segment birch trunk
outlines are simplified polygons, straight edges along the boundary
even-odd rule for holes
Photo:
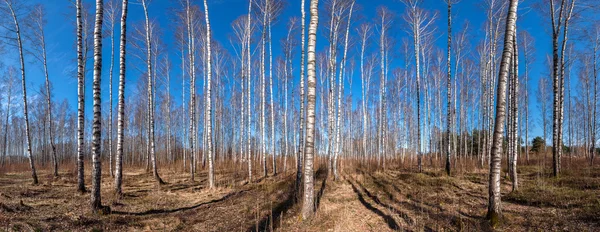
[[[318,0],[310,0],[310,11],[311,15],[308,36],[308,47],[307,66],[308,88],[307,111],[307,129],[306,148],[304,172],[304,198],[302,210],[302,216],[303,220],[307,220],[314,215],[314,187],[313,166],[315,126],[315,110],[316,88],[316,58],[315,54],[316,44],[316,37],[318,22]]]
[[[513,91],[512,98],[512,115],[513,119],[512,126],[512,145],[513,145],[511,158],[510,163],[511,170],[512,190],[513,192],[518,190],[517,164],[518,155],[519,147],[519,139],[517,131],[518,123],[518,102],[519,85],[518,64],[518,46],[516,32],[516,25],[515,28],[515,32],[512,39],[513,39],[513,77],[512,87]]]
[[[93,112],[92,147],[92,158],[93,162],[92,179],[91,206],[93,211],[96,211],[102,208],[101,201],[101,131],[101,82],[102,60],[102,34],[103,12],[103,0],[96,0],[96,14],[94,32],[94,59],[93,82]]]
[[[191,152],[189,160],[190,160],[190,175],[191,181],[194,181],[195,166],[196,158],[196,153],[195,148],[197,137],[197,132],[195,127],[196,119],[196,102],[195,83],[196,79],[195,66],[195,40],[194,29],[192,29],[192,17],[190,9],[190,4],[189,0],[186,0],[186,22],[188,33],[188,53],[190,61],[189,67],[191,75],[190,76],[190,134],[191,138],[190,145],[190,150]]]
[[[77,70],[78,84],[78,110],[77,115],[78,119],[77,126],[77,156],[78,188],[78,192],[83,193],[85,192],[84,161],[84,125],[85,121],[84,117],[85,103],[85,80],[84,78],[85,72],[84,68],[85,62],[83,55],[83,39],[82,35],[83,33],[82,10],[82,0],[76,0],[77,34],[77,56],[78,66]]]
[[[247,112],[248,112],[246,136],[247,136],[247,143],[246,141],[247,151],[246,149],[248,164],[248,182],[252,182],[252,165],[251,142],[251,116],[250,112],[251,108],[251,80],[250,82],[251,76],[251,40],[251,18],[252,0],[249,0],[248,8],[247,29],[246,27],[247,33],[247,73],[247,89],[248,105]]]
[[[269,1],[267,0],[267,4],[266,6],[268,14],[268,20],[267,18],[268,26],[268,31],[269,53],[269,81],[270,95],[271,117],[271,149],[272,161],[273,175],[277,175],[276,161],[275,134],[275,120],[274,111],[273,88],[273,84],[272,69],[273,65],[272,60],[272,50],[271,31],[272,11],[271,6]]]
[[[501,196],[500,179],[502,147],[504,128],[506,97],[506,87],[510,68],[510,64],[513,54],[513,38],[515,35],[515,28],[517,16],[517,12],[518,0],[511,0],[506,21],[506,25],[504,43],[504,48],[498,76],[497,98],[496,109],[496,113],[491,156],[490,158],[489,191],[489,200],[487,218],[490,219],[493,226],[497,225],[501,219]]]
[[[452,14],[451,7],[452,5],[451,0],[447,0],[448,22],[448,32],[447,47],[448,45],[447,54],[447,128],[446,135],[447,133],[446,139],[447,145],[445,146],[446,160],[445,164],[446,174],[450,177],[451,171],[450,136],[451,129],[452,123],[450,106],[451,106],[452,93],[451,88],[451,79],[452,75],[451,68],[451,48],[452,38],[451,29],[452,21],[451,12]]]
[[[208,156],[207,154],[209,169],[208,178],[209,184],[209,188],[212,189],[215,187],[214,178],[214,168],[212,150],[212,138],[211,107],[211,50],[211,33],[207,0],[204,0],[204,4],[206,27],[206,40],[207,58],[206,56],[207,64],[206,68],[207,72],[207,86],[205,112],[205,117],[208,149],[207,150]]]
[[[350,8],[347,25],[345,36],[345,41],[343,58],[341,63],[340,72],[338,80],[338,108],[336,126],[336,144],[333,165],[334,181],[339,179],[337,166],[338,158],[340,151],[340,137],[341,131],[340,126],[340,122],[342,119],[341,113],[342,109],[341,100],[343,92],[343,78],[345,74],[345,65],[347,53],[348,43],[349,31],[353,8],[355,2],[353,1]]]
[[[302,172],[304,152],[304,146],[305,148],[304,139],[304,102],[305,104],[304,96],[304,92],[305,88],[304,84],[305,80],[304,78],[305,74],[305,13],[305,0],[301,0],[301,39],[300,78],[300,108],[298,124],[299,129],[298,140],[298,150],[296,154],[297,165],[295,187],[296,201],[298,201],[302,191],[300,187],[302,180]]]
[[[148,103],[149,129],[150,155],[151,162],[152,166],[153,176],[156,181],[160,184],[165,184],[160,177],[158,171],[156,157],[155,131],[154,112],[154,93],[153,95],[154,87],[152,60],[153,58],[152,50],[152,46],[150,28],[150,23],[148,15],[147,6],[146,0],[142,0],[142,4],[144,11],[146,35],[146,46],[147,58],[146,62],[147,64],[148,86]]]
[[[25,133],[27,144],[27,152],[29,160],[30,167],[32,172],[32,183],[37,186],[38,180],[33,157],[31,146],[31,139],[29,121],[28,112],[27,97],[26,90],[25,67],[24,55],[22,42],[21,37],[21,33],[18,19],[16,14],[13,8],[13,4],[11,0],[5,0],[10,12],[15,26],[16,40],[19,52],[20,67],[21,71],[22,90],[23,102],[24,106],[23,108],[24,112],[25,124]]]
[[[122,169],[123,163],[124,132],[125,110],[125,84],[126,62],[126,24],[127,16],[128,0],[123,0],[122,5],[120,37],[120,46],[119,77],[118,110],[117,139],[116,164],[115,173],[116,171],[115,184],[115,193],[119,198],[122,194],[122,179],[123,173]]]

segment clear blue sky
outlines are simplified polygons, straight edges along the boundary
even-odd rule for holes
[[[45,5],[47,13],[46,39],[48,48],[48,61],[50,77],[54,87],[54,100],[59,102],[66,98],[72,109],[76,109],[76,78],[75,74],[76,60],[74,28],[75,12],[70,0],[33,0]],[[533,1],[524,1],[519,7],[518,30],[528,30],[535,39],[536,51],[535,63],[530,67],[530,99],[533,125],[537,125],[539,115],[535,101],[534,93],[539,77],[549,73],[545,65],[545,56],[551,52],[551,44],[548,19],[530,8]],[[213,37],[233,53],[228,37],[231,33],[231,22],[239,16],[247,13],[247,0],[208,0]],[[485,19],[485,11],[479,0],[463,0],[453,6],[453,32],[460,32],[466,20],[470,22],[471,54],[475,54],[475,43],[485,34],[481,29]],[[170,58],[173,64],[172,76],[178,76],[180,72],[180,63],[173,37],[173,18],[171,8],[179,6],[176,0],[153,0],[149,6],[149,14],[151,18],[157,20],[163,31],[163,40],[169,48]],[[376,8],[384,4],[396,14],[392,28],[397,41],[408,36],[405,31],[407,25],[401,17],[404,12],[404,5],[398,1],[386,0],[357,0],[357,4],[362,7],[357,15],[361,15],[362,20],[372,22],[376,16]],[[273,26],[274,56],[278,56],[280,52],[279,39],[285,36],[287,19],[292,16],[300,16],[300,0],[288,1],[280,20]],[[446,4],[441,0],[426,0],[421,7],[439,12],[436,25],[439,36],[436,45],[445,50],[446,44]],[[43,81],[40,64],[27,62],[28,94],[33,95]],[[108,95],[108,74],[110,47],[109,40],[105,39],[103,48],[104,58],[102,88],[103,96]],[[130,3],[128,21],[130,26],[143,21],[142,5]],[[127,74],[127,96],[131,95],[131,90],[140,75],[139,71],[129,66]],[[8,64],[16,64],[16,50],[12,49],[2,60]],[[180,79],[173,77],[172,90],[180,93],[181,89]],[[115,64],[114,88],[112,92],[116,93],[118,80],[118,66]],[[534,126],[530,136],[542,135],[539,126]],[[327,44],[323,38],[316,42],[320,50]],[[86,109],[88,116],[91,109],[91,101],[87,101]],[[91,85],[88,84],[87,97],[91,99]],[[359,93],[358,84],[354,84],[353,92]],[[401,52],[400,46],[395,46],[394,52]],[[134,57],[129,56],[127,61],[136,62]],[[320,26],[325,25],[323,15],[320,21]],[[358,72],[354,72],[356,78],[354,83],[358,83]],[[93,4],[92,0],[84,0],[84,3]],[[86,80],[91,84],[91,73]],[[112,105],[116,105],[116,94]],[[357,50],[350,49],[349,54]],[[181,95],[174,92],[175,97]],[[392,68],[398,64],[392,63]],[[297,72],[294,79],[298,79]],[[104,101],[109,101],[105,96]]]

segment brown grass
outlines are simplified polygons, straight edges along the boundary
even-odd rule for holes
[[[301,221],[299,214],[299,204],[295,203],[293,191],[294,181],[293,159],[289,159],[288,172],[259,179],[260,168],[255,163],[255,182],[246,183],[246,165],[229,162],[218,162],[216,170],[217,189],[207,190],[207,172],[200,167],[194,183],[189,180],[189,174],[182,172],[182,164],[161,165],[161,176],[167,184],[159,186],[144,168],[127,166],[123,186],[124,196],[119,200],[112,194],[113,180],[104,170],[102,189],[103,203],[111,208],[111,214],[95,215],[89,210],[89,193],[82,194],[76,193],[76,178],[74,164],[61,165],[60,178],[52,178],[49,167],[40,167],[40,185],[32,186],[26,165],[14,165],[0,175],[0,231],[48,231],[59,230],[84,231],[97,230],[120,231],[272,231],[389,231],[398,230],[421,231],[487,231],[492,229],[484,218],[487,208],[487,170],[479,168],[477,159],[466,159],[456,162],[452,177],[446,176],[442,170],[443,160],[424,159],[424,173],[416,173],[415,161],[388,160],[384,170],[373,163],[347,159],[341,161],[341,179],[336,181],[327,175],[324,158],[318,158],[315,188],[317,214],[311,220]],[[503,219],[497,230],[514,231],[580,230],[585,231],[598,231],[600,227],[600,167],[590,168],[585,159],[575,158],[565,162],[563,172],[559,178],[551,178],[550,165],[541,157],[533,157],[527,166],[521,161],[519,168],[520,189],[510,194],[510,180],[503,177]],[[91,182],[87,165],[86,185]]]

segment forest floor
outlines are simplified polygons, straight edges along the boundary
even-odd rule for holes
[[[188,174],[163,168],[161,174],[166,184],[159,186],[145,169],[126,169],[123,186],[124,196],[117,201],[112,191],[113,179],[104,172],[102,183],[102,202],[111,208],[111,214],[95,215],[89,209],[89,194],[77,193],[75,172],[61,172],[57,179],[45,170],[40,170],[40,184],[33,186],[28,172],[6,173],[0,174],[0,231],[246,231],[449,231],[486,231],[493,230],[516,231],[546,231],[550,230],[600,231],[600,169],[578,164],[564,170],[560,178],[550,178],[550,168],[537,165],[519,166],[520,189],[511,194],[510,179],[502,179],[502,196],[503,221],[493,229],[484,217],[487,210],[487,170],[477,169],[447,177],[439,169],[427,168],[422,174],[410,169],[389,167],[385,170],[375,170],[367,166],[346,164],[335,182],[323,167],[316,171],[315,190],[317,213],[310,221],[300,221],[300,204],[294,202],[294,173],[289,169],[287,173],[258,179],[249,184],[244,180],[246,176],[243,167],[218,169],[216,176],[218,189],[207,191],[207,172],[202,170],[191,182]],[[90,188],[90,177],[86,176],[86,187]]]

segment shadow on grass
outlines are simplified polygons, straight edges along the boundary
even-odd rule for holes
[[[391,216],[386,214],[372,205],[366,201],[363,195],[357,187],[350,180],[346,180],[351,186],[354,192],[356,193],[359,200],[366,208],[375,213],[384,219],[390,229],[395,230],[401,229],[400,228],[400,227],[397,223]]]
[[[126,215],[139,216],[159,214],[166,214],[171,213],[188,210],[195,209],[202,206],[220,202],[224,201],[233,197],[239,194],[246,192],[248,190],[240,190],[242,191],[233,192],[226,195],[221,198],[212,200],[207,202],[203,202],[192,206],[178,208],[172,209],[151,209],[146,211],[140,212],[130,212],[116,211],[112,211],[112,214],[121,215]]]

